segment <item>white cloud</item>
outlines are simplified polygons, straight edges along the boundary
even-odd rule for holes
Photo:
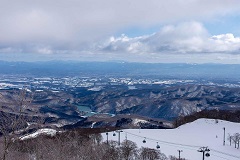
[[[206,0],[178,0],[162,1],[150,0],[147,2],[143,0],[118,0],[114,1],[110,0],[105,0],[101,1],[97,0],[90,0],[86,1],[72,0],[67,1],[61,0],[35,0],[34,2],[30,0],[8,0],[10,1],[1,0],[0,15],[0,23],[1,27],[0,34],[1,35],[0,42],[4,43],[9,42],[9,43],[16,42],[16,43],[32,41],[58,43],[59,41],[68,42],[72,40],[75,41],[87,41],[107,35],[111,34],[120,29],[129,27],[130,26],[150,26],[158,24],[175,22],[192,19],[207,19],[210,17],[217,15],[222,15],[233,12],[239,9],[240,3],[238,0],[214,0],[210,1]]]
[[[233,53],[240,54],[240,37],[234,37],[234,35],[230,33],[226,34],[224,34],[212,36],[209,40],[210,41],[209,43],[211,44],[209,50],[212,50],[212,52],[220,52]]]
[[[127,57],[141,61],[144,58],[154,59],[159,53],[172,53],[176,54],[180,53],[201,52],[227,52],[236,53],[239,47],[237,37],[219,37],[219,35],[212,38],[201,24],[196,22],[186,23],[180,23],[183,21],[210,21],[216,17],[239,13],[240,9],[240,0],[234,0],[171,0],[167,1],[163,0],[126,0],[102,0],[104,1],[94,0],[83,1],[77,0],[34,0],[36,1],[28,0],[0,0],[0,53],[3,58],[5,53],[23,54],[27,55],[34,54],[53,55],[51,58],[56,54],[56,59],[74,59],[79,58],[79,60],[90,58],[99,58],[96,60],[123,59]],[[102,40],[121,31],[132,27],[145,28],[156,26],[165,25],[166,24],[180,24],[178,25],[168,25],[164,27],[156,34],[130,38],[125,35],[113,38],[103,43]],[[31,60],[31,55],[28,59]]]
[[[37,49],[38,53],[45,54],[52,54],[52,50],[50,48],[44,47],[45,48],[41,48]]]
[[[152,53],[163,54],[161,53],[178,54],[189,54],[212,53],[239,54],[240,46],[240,38],[228,33],[228,34],[217,35],[211,36],[207,31],[200,23],[196,22],[190,22],[186,23],[182,23],[175,26],[171,25],[163,27],[160,31],[154,34],[141,37],[130,38],[125,35],[115,38],[112,36],[108,42],[98,48],[99,51],[103,50],[107,52],[136,53],[143,53],[147,54]]]

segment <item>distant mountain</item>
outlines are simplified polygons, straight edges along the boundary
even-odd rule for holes
[[[103,113],[124,114],[135,114],[155,118],[160,118],[170,120],[174,119],[179,116],[185,116],[206,109],[234,110],[240,110],[240,88],[232,88],[215,86],[211,86],[192,84],[187,84],[185,85],[179,85],[171,87],[160,88],[150,89],[137,89],[133,90],[121,89],[119,88],[115,90],[104,90],[97,92],[93,92],[90,94],[77,96],[79,100],[78,99],[78,103],[84,104],[92,107],[94,111]]]
[[[116,62],[87,62],[65,61],[59,61],[37,62],[12,62],[0,61],[0,74],[15,74],[39,76],[103,76],[140,76],[154,76],[170,78],[186,78],[209,79],[239,80],[240,76],[240,65],[236,64],[182,64],[174,63],[170,64],[156,63],[138,63]]]

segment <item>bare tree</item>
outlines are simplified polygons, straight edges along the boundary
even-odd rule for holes
[[[132,141],[128,140],[124,140],[121,144],[120,148],[121,152],[121,155],[122,159],[127,160],[131,160],[138,156],[138,152],[136,143]]]
[[[7,92],[1,93],[0,95],[1,101],[2,99],[0,106],[1,110],[0,111],[0,136],[2,147],[2,152],[0,156],[1,160],[5,160],[9,152],[9,150],[13,142],[17,137],[17,135],[25,129],[27,128],[27,118],[25,110],[26,110],[31,102],[32,98],[30,94],[24,89],[20,90],[14,90]],[[8,100],[8,102],[5,101]]]
[[[231,147],[232,141],[232,136],[228,133],[227,141],[228,139]]]
[[[240,149],[239,148],[240,134],[239,133],[235,133],[235,134],[231,136],[231,140],[234,142],[235,146],[235,148],[236,148]]]
[[[180,159],[179,158],[178,158],[174,156],[170,155],[169,158],[169,160],[179,160]],[[184,158],[180,158],[181,159],[180,160],[187,160]]]
[[[107,143],[104,143],[105,147],[106,145],[105,150],[105,152],[102,158],[102,160],[108,159],[109,160],[120,160],[120,155],[121,153],[119,145],[118,147],[118,143],[119,142],[115,141],[110,140],[107,145]]]
[[[99,145],[102,140],[103,140],[103,138],[101,134],[95,134],[91,135],[91,137],[94,141],[96,143]]]
[[[153,148],[142,147],[140,150],[139,156],[140,158],[138,159],[145,160],[167,160],[167,156],[166,158],[165,154],[161,153],[160,150],[152,149]]]

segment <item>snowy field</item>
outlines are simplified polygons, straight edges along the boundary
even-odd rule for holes
[[[136,142],[139,147],[144,146],[142,147],[156,148],[157,142],[161,146],[160,151],[168,156],[171,155],[178,157],[178,150],[182,150],[181,157],[191,160],[202,160],[202,153],[197,151],[201,147],[208,147],[210,150],[210,157],[205,157],[205,160],[240,160],[240,149],[234,148],[234,144],[230,145],[229,141],[227,140],[228,134],[240,133],[240,123],[235,123],[226,121],[218,120],[218,124],[214,119],[199,119],[193,122],[183,125],[175,129],[127,129],[120,133],[121,142],[122,141],[127,138],[129,140]],[[108,136],[109,140],[114,140],[118,141],[118,133],[113,137],[113,133],[109,133]],[[224,147],[223,145],[224,133],[223,127],[225,127],[226,139],[225,137],[226,142]],[[105,132],[102,135],[105,141],[107,138]],[[144,137],[146,137],[146,143],[143,143]]]

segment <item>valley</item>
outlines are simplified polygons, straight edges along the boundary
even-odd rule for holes
[[[3,112],[7,114],[17,114],[13,107],[19,100],[17,96],[24,90],[27,97],[31,101],[24,110],[24,114],[31,117],[42,117],[39,119],[44,119],[44,125],[53,128],[100,127],[142,128],[172,128],[171,122],[180,116],[187,116],[205,110],[231,110],[235,111],[240,109],[240,89],[238,81],[232,81],[230,84],[223,81],[206,81],[194,79],[171,79],[151,77],[145,78],[131,77],[69,77],[50,77],[34,78],[30,76],[18,76],[2,75],[0,82],[0,88],[1,97],[0,101]],[[146,124],[133,123],[138,120],[142,121]]]

